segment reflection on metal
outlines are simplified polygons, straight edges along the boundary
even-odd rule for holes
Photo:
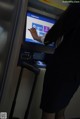
[[[30,7],[28,7],[28,10],[32,12],[44,15],[44,16],[49,17],[54,19],[58,19],[58,17],[56,15],[48,13],[45,11],[40,10]]]
[[[50,14],[53,14],[57,16],[58,17],[63,13],[64,9],[66,9],[67,8],[69,4],[66,3],[65,5],[62,1],[63,0],[29,0],[29,7],[32,7],[36,9],[41,10],[41,13],[43,11],[44,13],[44,11]],[[46,1],[47,1],[47,2],[46,3]],[[63,8],[64,7],[66,8]]]
[[[0,58],[1,60],[1,56],[3,51],[6,44],[7,38],[7,33],[4,29],[4,28],[0,26]]]
[[[8,63],[9,52],[12,51],[10,49],[12,42],[11,37],[10,39],[9,34],[11,34],[11,30],[12,26],[11,27],[12,23],[12,19],[14,11],[14,4],[12,4],[6,1],[7,2],[3,1],[0,1],[0,100],[2,95],[4,85],[5,83],[5,79],[7,78],[4,78],[7,71]]]
[[[12,10],[13,12],[14,6],[12,4],[5,2],[0,1],[0,21],[2,18],[2,20],[6,19],[4,20],[10,20],[12,15]]]
[[[17,79],[15,80],[14,76],[16,76],[15,74],[15,70],[17,70],[17,65],[19,52],[22,41],[24,28],[25,21],[26,9],[28,0],[5,0],[6,1],[5,2],[1,2],[1,1],[5,1],[3,0],[0,0],[0,24],[1,28],[1,33],[3,30],[3,34],[5,32],[7,32],[6,43],[5,48],[3,48],[3,52],[1,57],[0,55],[0,66],[1,70],[0,83],[0,112],[2,112],[2,110],[6,110],[4,111],[8,113],[8,117],[9,115],[9,114],[11,107],[13,99],[14,96],[17,83]],[[11,3],[13,4],[10,4]],[[1,34],[0,36],[1,37]],[[1,41],[1,38],[0,39]]]

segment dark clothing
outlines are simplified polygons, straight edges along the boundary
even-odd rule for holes
[[[70,100],[77,89],[80,83],[80,75],[79,77],[80,71],[80,4],[75,4],[77,5],[71,5],[61,17],[58,22],[54,25],[48,33],[45,39],[45,44],[47,40],[48,41],[50,41],[47,43],[56,42],[56,40],[62,36],[64,36],[63,40],[59,47],[55,50],[55,53],[51,56],[50,61],[48,58],[48,61],[45,76],[44,80],[42,97],[41,101],[41,105],[40,107],[44,110],[42,111],[49,112],[54,112],[54,113],[61,110],[63,108],[67,106]]]
[[[45,45],[47,40],[48,42],[46,43],[50,43],[54,41],[55,43],[57,39],[61,37],[61,36],[66,34],[67,36],[69,32],[70,33],[73,29],[74,31],[74,27],[75,29],[78,25],[80,20],[80,3],[78,4],[74,4],[70,5],[67,9],[55,24],[55,25],[52,26],[52,27],[47,34],[45,40]]]
[[[73,71],[71,71],[67,69],[66,68],[64,72],[62,71],[63,72],[59,71],[61,72],[51,71],[51,72],[48,70],[52,70],[48,68],[46,72],[45,78],[44,79],[43,90],[41,103],[40,107],[41,107],[43,111],[50,113],[55,113],[66,107],[70,101],[73,95],[79,86],[80,82],[80,71],[79,73],[72,70]]]

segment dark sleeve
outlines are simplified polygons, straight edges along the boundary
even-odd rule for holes
[[[80,19],[80,3],[79,5],[77,4],[73,4],[69,6],[66,10],[61,16],[57,22],[56,21],[55,26],[54,24],[50,30],[49,30],[45,38],[44,43],[47,44],[51,43],[52,42],[56,42],[57,39],[61,37],[61,36],[67,32],[75,26],[78,19],[79,17]]]

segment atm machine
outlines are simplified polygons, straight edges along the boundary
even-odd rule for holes
[[[24,31],[22,47],[21,48],[19,58],[20,59],[19,62],[21,65],[22,61],[27,61],[25,62],[32,64],[30,65],[38,66],[36,67],[40,68],[40,72],[38,77],[33,96],[32,101],[31,101],[29,110],[27,110],[29,105],[28,106],[29,102],[31,91],[33,84],[34,80],[33,79],[33,75],[31,72],[31,76],[29,71],[28,69],[27,73],[25,68],[23,74],[23,79],[21,83],[17,99],[16,108],[15,106],[14,116],[16,116],[16,114],[19,118],[28,119],[41,119],[41,111],[39,107],[40,103],[41,96],[43,83],[45,71],[46,71],[46,65],[44,59],[46,54],[48,54],[50,57],[52,53],[53,53],[55,45],[54,43],[51,44],[47,46],[43,46],[45,45],[36,41],[32,37],[28,29],[32,27],[35,27],[37,30],[38,35],[42,36],[47,33],[47,32],[51,27],[51,26],[55,24],[60,15],[64,10],[67,6],[68,5],[63,5],[62,10],[61,7],[56,6],[56,7],[51,5],[50,7],[49,4],[45,4],[44,1],[45,0],[38,0],[32,1],[34,0],[29,0],[28,4],[28,8],[26,12],[25,20],[25,24]],[[75,107],[79,109],[78,110],[80,109],[80,106],[77,106],[79,102],[79,100],[77,100],[80,95],[78,95],[79,93],[79,89],[78,91],[70,103],[70,104],[67,109],[65,115],[66,115],[66,119],[70,118],[79,117],[80,117],[79,111],[75,111]],[[74,108],[74,104],[72,104],[76,101],[77,101],[77,104]],[[56,1],[58,2],[59,5],[60,3],[60,1]],[[51,1],[53,0],[49,0]],[[55,3],[54,5],[56,5]],[[40,2],[41,1],[43,2]],[[22,103],[23,102],[25,103]],[[22,105],[19,105],[20,104]]]
[[[34,1],[29,1],[28,4],[28,9],[26,10],[25,23],[24,30],[23,41],[21,47],[19,56],[19,60],[18,65],[22,67],[24,62],[28,64],[30,65],[28,66],[33,66],[38,68],[40,69],[40,73],[39,73],[37,81],[35,86],[35,90],[34,87],[33,89],[35,80],[34,78],[34,74],[32,73],[28,70],[26,70],[26,67],[24,68],[22,76],[22,80],[19,89],[18,96],[17,96],[15,108],[13,116],[16,117],[18,117],[22,119],[37,119],[41,118],[41,111],[39,107],[40,103],[41,95],[42,91],[42,87],[44,78],[45,71],[46,71],[45,56],[47,54],[52,55],[53,51],[54,53],[55,44],[53,43],[49,45],[45,46],[44,44],[39,42],[32,38],[32,37],[28,29],[34,27],[37,29],[37,32],[39,36],[41,36],[45,35],[48,31],[55,23],[58,18],[58,15],[54,15],[51,13],[52,11],[51,7],[48,6],[48,10],[47,11],[43,11],[45,10],[43,8],[47,7],[46,6],[42,7],[41,5],[41,9],[39,8],[35,8],[37,5],[33,5],[32,2],[34,3]],[[40,3],[38,3],[38,5],[39,7]],[[37,3],[36,1],[35,4]],[[33,91],[34,88],[34,93]],[[40,4],[42,5],[44,4]],[[60,12],[62,12],[61,10]]]
[[[50,0],[48,4],[47,3],[46,5],[44,0],[15,0],[1,0],[0,3],[0,115],[1,115],[3,111],[3,117],[5,113],[6,114],[8,119],[37,119],[41,119],[41,111],[39,107],[42,90],[44,75],[46,70],[45,55],[47,54],[51,56],[51,55],[54,51],[55,44],[53,43],[47,46],[34,40],[28,30],[29,28],[34,27],[37,29],[38,35],[42,36],[47,33],[47,31],[51,28],[52,24],[53,26],[57,20],[59,16],[63,11],[66,6],[62,5],[62,3],[61,2],[62,8],[56,4],[55,5],[55,1],[53,6],[49,3],[54,1]],[[79,109],[80,111],[80,106],[76,106],[80,104],[80,103],[77,99],[79,98],[79,90],[76,95],[71,102],[69,107],[67,108],[66,115],[66,119],[69,118],[74,117],[78,117],[80,116]],[[37,78],[36,77],[37,80],[36,85],[32,85],[35,83],[34,80],[35,76],[34,74],[34,70],[39,74]],[[78,111],[75,111],[75,107],[78,109]],[[60,1],[56,1],[60,4]],[[33,91],[34,88],[34,93]],[[10,117],[11,114],[11,118]]]

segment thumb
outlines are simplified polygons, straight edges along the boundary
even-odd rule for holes
[[[31,29],[27,29],[31,32],[33,31]]]
[[[31,30],[29,29],[28,29],[29,31]]]

